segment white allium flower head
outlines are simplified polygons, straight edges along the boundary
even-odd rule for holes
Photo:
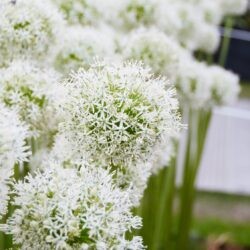
[[[221,7],[222,12],[223,10],[224,15],[241,15],[245,13],[247,9],[248,5],[248,0],[218,0],[219,3]]]
[[[195,7],[194,11],[194,15],[196,15],[197,12],[200,12],[204,19],[207,23],[217,25],[221,22],[223,15],[222,11],[220,7],[220,0],[185,0],[185,2],[193,7]],[[179,4],[183,3],[183,0],[167,0],[168,4],[172,1],[174,2],[178,2]]]
[[[217,25],[219,25],[222,20],[223,16],[223,13],[221,8],[220,7],[220,1],[214,0],[216,1],[199,0],[198,7],[199,5],[200,11],[201,11],[205,21],[210,24]]]
[[[160,75],[158,74],[164,75],[170,79],[170,80],[174,80],[175,78],[178,65],[183,49],[179,47],[177,43],[162,32],[155,29],[140,29],[131,33],[130,37],[125,42],[124,48],[123,55],[125,59],[131,59],[141,61],[152,68],[155,74]]]
[[[69,24],[93,25],[97,25],[100,20],[102,17],[102,12],[105,12],[105,5],[102,3],[105,1],[99,0],[51,0],[60,10],[62,12]]]
[[[93,168],[83,165],[79,166],[81,170],[71,169],[64,169],[55,163],[50,163],[49,168],[42,174],[38,173],[35,177],[30,176],[26,177],[24,182],[19,182],[14,185],[14,191],[15,195],[13,203],[16,209],[5,225],[1,225],[1,230],[9,234],[13,234],[13,239],[15,244],[20,245],[20,249],[95,249],[99,250],[118,249],[144,249],[141,237],[135,237],[131,240],[127,240],[125,234],[133,229],[137,229],[141,227],[141,219],[130,212],[131,208],[128,193],[120,190],[113,185],[112,177],[107,170],[100,168]]]
[[[211,80],[211,93],[212,103],[216,105],[222,105],[229,104],[236,100],[239,93],[240,92],[239,77],[233,73],[222,68],[218,66],[212,66],[209,68],[209,72]]]
[[[55,58],[55,68],[64,73],[65,74],[69,73],[72,70],[76,70],[81,67],[88,68],[94,61],[95,57],[101,58],[105,58],[110,56],[114,56],[115,45],[109,32],[104,30],[100,30],[93,28],[87,27],[83,28],[78,26],[71,26],[66,30],[64,34],[64,38]]]
[[[21,122],[20,123],[17,113],[13,110],[8,109],[8,108],[1,104],[0,105],[0,216],[6,212],[6,207],[7,207],[9,187],[7,185],[10,178],[14,171],[13,168],[15,163],[20,163],[28,160],[28,156],[30,155],[29,149],[26,145],[25,140],[28,136],[28,127]]]
[[[188,49],[192,51],[197,48],[197,41],[199,38],[201,23],[204,22],[201,12],[196,12],[196,7],[186,2],[176,2],[174,1],[170,3],[168,2],[162,2],[158,7],[156,16],[158,17],[156,22],[158,27],[162,30],[168,35],[173,37],[183,46]]]
[[[118,3],[115,1],[113,1],[113,4],[117,5],[117,15],[115,19],[111,21],[114,26],[126,30],[130,30],[137,27],[142,26],[149,26],[154,22],[155,18],[155,11],[157,4],[157,0],[125,0],[123,1],[117,1]]]
[[[67,89],[68,93],[60,105],[61,109],[65,111],[65,121],[60,124],[60,131],[71,143],[78,151],[88,155],[91,158],[102,162],[101,165],[120,165],[125,166],[132,162],[145,161],[150,155],[154,146],[159,143],[165,134],[171,135],[180,129],[181,125],[178,110],[178,103],[175,97],[175,92],[164,78],[154,78],[150,70],[137,63],[130,62],[118,64],[107,64],[103,62],[94,64],[88,71],[81,69],[78,72],[72,73],[70,77],[64,84]]]
[[[218,48],[220,41],[220,32],[217,26],[207,24],[203,23],[202,25],[201,23],[200,34],[199,39],[197,39],[197,49],[209,53],[214,53]]]
[[[0,66],[6,65],[14,59],[27,58],[35,60],[47,61],[48,57],[52,52],[60,37],[60,32],[63,25],[63,18],[50,2],[46,0],[42,1],[36,0],[21,0],[11,1],[5,0],[0,5],[1,10],[0,21]]]
[[[182,61],[179,66],[179,70],[176,82],[176,86],[179,96],[182,101],[180,103],[185,107],[187,106],[195,108],[201,108],[205,107],[210,99],[211,95],[210,91],[211,83],[207,65],[203,63],[198,62],[193,59],[193,60]]]
[[[0,101],[9,107],[14,108],[17,110],[22,121],[25,121],[29,126],[33,136],[37,136],[41,132],[45,130],[50,130],[55,127],[54,122],[55,120],[53,108],[51,105],[52,101],[54,87],[59,78],[58,74],[51,70],[41,69],[37,67],[31,61],[14,61],[6,68],[0,69]]]
[[[156,15],[157,17],[155,23],[157,27],[168,35],[168,36],[176,38],[178,37],[178,33],[182,26],[182,22],[178,15],[178,3],[174,2],[170,2],[163,0],[161,0],[156,7]]]

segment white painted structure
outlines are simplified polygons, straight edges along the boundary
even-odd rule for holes
[[[250,101],[242,101],[234,107],[226,107],[215,110],[212,119],[201,164],[197,182],[197,187],[202,190],[218,191],[231,193],[246,194],[250,194]],[[180,181],[180,174],[178,177]]]

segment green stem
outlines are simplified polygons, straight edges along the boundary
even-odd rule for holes
[[[204,147],[207,133],[210,122],[211,115],[211,111],[198,110],[191,110],[189,116],[189,129],[187,141],[186,154],[184,166],[183,181],[181,190],[180,213],[178,232],[178,240],[176,244],[176,250],[184,250],[188,248],[189,238],[189,232],[191,227],[193,207],[194,203],[195,193],[195,186],[196,178],[199,168],[202,157]]]
[[[222,43],[222,45],[219,57],[219,64],[222,66],[224,66],[226,61],[229,49],[230,44],[231,36],[232,31],[234,22],[233,18],[229,16],[228,18],[227,16],[225,23],[225,28]]]
[[[153,242],[152,250],[156,250],[159,248],[161,241],[162,237],[161,239],[163,228],[163,222],[166,226],[166,227],[164,235],[166,240],[165,241],[165,245],[167,249],[171,249],[171,231],[172,227],[173,211],[174,196],[175,192],[176,164],[176,158],[173,158],[170,165],[167,169],[163,170],[165,171],[163,178],[163,186],[161,191],[160,192],[160,202],[157,211],[156,223],[155,228]]]

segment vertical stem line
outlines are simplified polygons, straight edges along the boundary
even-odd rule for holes
[[[152,250],[157,250],[159,247],[162,239],[163,223],[164,223],[166,227],[165,230],[164,234],[165,242],[166,249],[171,249],[171,240],[173,212],[173,208],[175,189],[176,167],[176,159],[174,156],[171,161],[170,166],[166,169],[164,169],[165,172],[163,178],[163,186],[159,193],[160,193],[160,199],[159,206],[157,210],[157,213],[156,222],[153,241]]]
[[[184,167],[183,181],[181,190],[180,213],[178,233],[178,240],[176,244],[176,250],[184,250],[188,248],[189,238],[189,232],[191,227],[193,207],[194,203],[195,193],[195,184],[198,171],[203,152],[204,147],[207,133],[210,122],[211,115],[211,111],[201,110],[191,110],[189,116],[189,130],[187,143],[186,150],[186,156],[185,160]]]
[[[233,18],[229,16],[228,18],[227,16],[225,23],[225,27],[223,36],[222,45],[219,57],[219,64],[222,66],[224,66],[226,62],[227,57],[230,44],[231,36],[232,31],[234,22]]]

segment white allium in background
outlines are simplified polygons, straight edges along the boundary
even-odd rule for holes
[[[14,59],[26,58],[30,58],[34,60],[47,61],[57,43],[60,38],[60,34],[63,23],[63,18],[50,2],[46,0],[42,1],[36,0],[22,0],[10,1],[4,0],[0,5],[1,14],[0,17],[0,66],[6,65]]]
[[[66,29],[64,34],[64,38],[55,59],[55,68],[65,74],[69,73],[72,70],[76,70],[81,67],[88,68],[94,61],[94,57],[102,58],[110,56],[110,57],[114,57],[115,46],[110,33],[104,29],[99,30],[92,28],[88,27],[83,28],[78,26],[72,26]]]
[[[63,169],[55,163],[51,163],[48,169],[42,174],[38,173],[35,177],[27,176],[25,181],[14,184],[15,195],[13,204],[17,207],[12,216],[8,219],[7,224],[1,226],[2,230],[9,234],[13,234],[13,239],[15,244],[21,245],[21,249],[96,249],[100,250],[119,249],[133,249],[135,250],[144,249],[141,237],[135,237],[131,240],[126,240],[125,233],[133,229],[137,229],[141,227],[141,219],[130,212],[131,206],[128,195],[129,194],[114,187],[112,177],[107,171],[101,168],[93,168],[81,164],[79,172],[74,169]]]
[[[200,35],[198,39],[197,40],[197,49],[211,54],[215,52],[218,48],[220,41],[220,34],[219,30],[216,26],[205,24],[201,24],[200,31]]]
[[[157,0],[125,0],[120,2],[123,2],[119,4],[118,3],[117,16],[117,20],[113,20],[113,25],[115,26],[120,25],[122,29],[128,30],[141,26],[146,25],[144,26],[149,26],[154,22],[155,16],[155,9],[157,5]],[[115,5],[116,1],[112,1],[114,2]]]
[[[155,29],[140,29],[131,33],[127,40],[125,40],[124,45],[123,55],[125,59],[131,59],[141,61],[152,68],[153,72],[158,75],[166,75],[169,79],[174,80],[181,55],[184,56],[184,52],[182,50],[175,41],[171,39],[163,33]]]
[[[224,15],[240,15],[245,14],[243,13],[247,10],[248,4],[248,0],[218,0],[219,3],[221,7],[221,9],[224,13]]]
[[[92,25],[93,25],[97,24],[102,16],[102,11],[106,10],[102,7],[106,6],[102,4],[102,0],[49,0],[52,2],[56,5],[63,14],[70,25],[71,24]]]
[[[60,131],[80,153],[87,154],[92,159],[102,162],[102,165],[125,166],[132,162],[143,161],[147,159],[152,152],[152,147],[159,143],[165,134],[169,134],[176,133],[181,127],[177,101],[175,97],[175,93],[166,80],[162,78],[153,78],[149,69],[145,69],[139,63],[129,63],[110,65],[103,63],[97,63],[91,67],[88,71],[81,69],[77,72],[71,74],[70,78],[64,83],[68,93],[60,105],[61,109],[65,111],[65,121],[60,124]]]
[[[221,8],[220,7],[220,0],[216,1],[218,0],[198,0],[198,5],[199,6],[195,5],[201,9],[203,17],[206,22],[210,24],[219,25],[222,20],[223,16],[223,13]]]
[[[174,2],[168,3],[167,1],[163,0],[161,0],[157,6],[156,11],[156,19],[155,24],[159,29],[160,30],[164,32],[170,37],[177,39],[179,30],[180,30],[182,26],[182,22],[180,18],[178,16],[178,11],[177,13],[178,5]],[[175,41],[179,42],[178,40]]]
[[[195,7],[185,2],[181,3],[173,3],[172,9],[176,12],[176,18],[178,25],[177,30],[172,31],[171,27],[170,26],[168,30],[166,30],[168,35],[173,36],[182,45],[186,48],[190,50],[195,50],[197,47],[197,41],[199,37],[202,22],[203,22],[202,14],[199,12],[195,11]],[[164,16],[160,16],[157,18],[165,18]]]
[[[235,101],[240,91],[239,78],[238,76],[231,72],[226,70],[221,67],[217,66],[212,66],[209,68],[209,72],[211,79],[211,93],[212,103],[215,105],[224,105],[229,104]]]
[[[209,101],[211,96],[210,89],[210,76],[206,64],[198,62],[194,60],[183,60],[179,66],[178,72],[178,76],[175,84],[180,98],[182,102],[180,102],[183,107],[190,106],[196,108],[205,108]]]
[[[9,107],[14,108],[18,111],[20,118],[28,124],[33,136],[38,136],[41,132],[50,131],[56,128],[57,124],[53,124],[56,120],[55,111],[52,104],[54,87],[59,78],[58,74],[52,70],[48,69],[41,69],[37,67],[30,61],[13,61],[9,67],[0,69],[0,101]]]
[[[13,110],[11,110],[1,104],[0,105],[0,216],[6,212],[6,207],[7,207],[9,187],[7,185],[10,178],[14,171],[13,169],[15,163],[21,163],[28,160],[30,153],[26,145],[25,140],[28,136],[28,129],[19,119],[17,113]]]
[[[178,91],[179,95],[182,100],[181,104],[184,106],[187,105],[194,108],[211,108],[217,105],[225,105],[235,101],[240,91],[239,81],[239,77],[231,72],[224,69],[218,66],[209,66],[203,63],[200,63],[192,60],[185,62],[184,60],[179,67],[179,71],[176,83],[176,87]]]

